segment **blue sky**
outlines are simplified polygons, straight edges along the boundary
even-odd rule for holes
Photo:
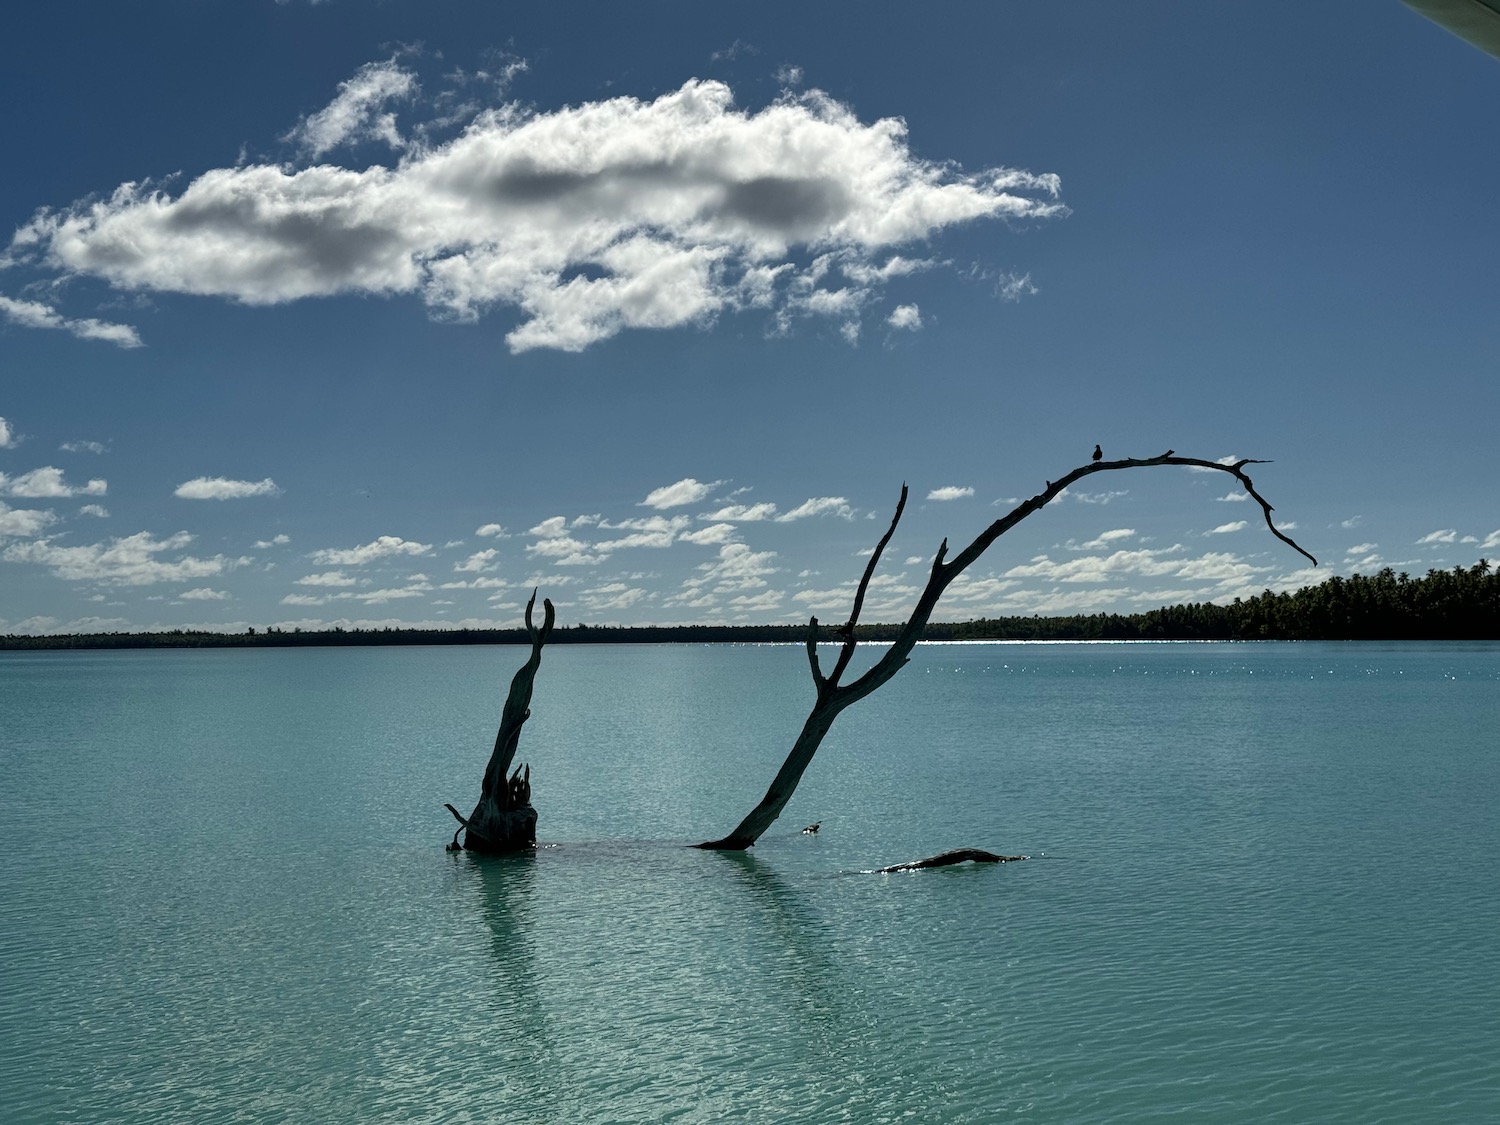
[[[1320,568],[1274,541],[1223,475],[1166,468],[1098,475],[1000,540],[940,607],[937,618],[1140,609],[1251,594],[1389,566],[1415,573],[1500,555],[1496,391],[1500,64],[1396,2],[1209,4],[852,4],[513,5],[417,0],[26,4],[7,16],[8,61],[0,74],[0,220],[7,224],[0,282],[0,632],[513,623],[536,585],[569,624],[837,620],[905,480],[913,496],[864,618],[900,619],[943,536],[958,544],[1103,446],[1108,456],[1268,457],[1254,477]]]

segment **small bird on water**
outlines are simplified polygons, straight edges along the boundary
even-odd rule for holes
[[[1092,460],[1096,462],[1101,460],[1103,456],[1101,446],[1097,443],[1092,455]]]
[[[817,834],[821,826],[821,822],[816,822],[802,829],[802,834]]]

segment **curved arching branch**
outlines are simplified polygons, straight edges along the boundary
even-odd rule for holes
[[[703,849],[733,850],[748,848],[778,818],[838,713],[888,682],[907,662],[947,587],[1002,535],[1060,495],[1069,485],[1096,473],[1162,466],[1181,466],[1228,473],[1261,505],[1270,531],[1317,566],[1317,559],[1274,525],[1271,517],[1272,507],[1255,488],[1243,467],[1268,462],[1245,458],[1231,463],[1175,455],[1171,449],[1156,457],[1093,461],[1075,468],[1057,480],[1048,480],[1043,490],[1024,501],[980,532],[970,544],[946,562],[949,541],[945,538],[934,556],[928,579],[912,613],[882,657],[850,684],[838,683],[856,649],[855,625],[875,569],[902,516],[908,492],[904,483],[891,525],[878,544],[858,585],[849,622],[837,631],[844,641],[832,676],[822,676],[816,649],[817,618],[811,618],[807,647],[817,698],[803,728],[763,799],[727,837],[695,845]]]

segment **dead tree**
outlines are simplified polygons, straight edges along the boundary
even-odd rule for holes
[[[1055,498],[1071,484],[1093,473],[1159,466],[1187,466],[1230,473],[1263,509],[1267,526],[1274,535],[1317,565],[1315,558],[1272,524],[1270,504],[1257,492],[1243,467],[1267,462],[1245,459],[1229,464],[1177,455],[1171,450],[1157,457],[1141,459],[1097,460],[1074,469],[990,525],[950,561],[945,561],[949,543],[944,539],[933,560],[927,583],[912,613],[882,658],[850,684],[839,683],[857,648],[855,630],[871,578],[901,518],[908,492],[904,483],[891,525],[872,554],[857,589],[848,622],[834,632],[843,642],[831,675],[824,676],[817,649],[818,618],[810,620],[806,649],[816,693],[815,702],[796,741],[762,800],[728,836],[696,845],[702,849],[741,850],[750,847],[780,815],[826,734],[840,713],[890,680],[906,663],[946,588],[1002,535]]]
[[[533,625],[534,591],[525,609],[525,625],[532,644],[529,658],[512,679],[492,753],[485,772],[480,799],[467,819],[451,804],[444,805],[461,825],[448,849],[459,850],[458,833],[465,832],[464,849],[487,853],[508,853],[535,847],[537,814],[530,802],[530,769],[519,767],[507,777],[516,754],[522,727],[531,715],[530,706],[534,680],[540,665],[542,650],[550,635],[556,616],[550,599],[544,599],[544,621],[540,629]]]

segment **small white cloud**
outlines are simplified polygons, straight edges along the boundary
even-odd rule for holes
[[[182,600],[193,601],[216,601],[227,600],[231,597],[227,592],[205,587],[186,590],[177,596]]]
[[[736,531],[735,524],[723,522],[712,524],[697,531],[684,533],[678,536],[679,540],[699,545],[719,545],[733,541]]]
[[[775,80],[784,87],[796,87],[801,85],[804,79],[804,72],[802,67],[790,64],[783,64],[775,71]]]
[[[1340,523],[1340,527],[1347,530],[1357,527],[1362,523],[1364,517],[1357,515],[1345,520]]]
[[[1455,529],[1442,529],[1427,534],[1417,540],[1417,545],[1445,544],[1453,544],[1457,538],[1457,533]]]
[[[1225,534],[1237,532],[1243,530],[1247,525],[1247,521],[1241,520],[1222,524],[1208,531],[1203,533],[1205,536]]]
[[[431,545],[408,541],[395,536],[385,535],[365,545],[350,549],[324,549],[313,552],[310,556],[314,562],[324,565],[344,566],[349,565],[363,565],[380,558],[400,555],[413,556],[424,555],[431,551]]]
[[[1247,493],[1240,491],[1238,492],[1231,492],[1223,496],[1216,498],[1218,502],[1242,502],[1246,501],[1250,498]]]
[[[826,514],[833,514],[847,520],[852,519],[854,514],[845,497],[818,497],[808,499],[790,511],[775,517],[776,522],[790,522],[801,519]]]
[[[944,486],[931,490],[926,498],[931,501],[950,501],[973,496],[975,491],[972,486]]]
[[[107,481],[100,479],[92,479],[82,486],[69,485],[64,479],[62,469],[50,466],[29,471],[14,478],[0,472],[0,494],[21,498],[68,498],[82,495],[97,496],[107,494]]]
[[[474,534],[483,537],[505,538],[509,537],[500,523],[488,523],[476,529]]]
[[[300,146],[314,159],[343,144],[367,140],[378,140],[396,149],[405,148],[405,143],[398,132],[394,114],[379,112],[387,101],[413,95],[417,86],[416,76],[392,60],[366,64],[349,80],[340,84],[335,98],[327,107],[305,119],[284,138]]]
[[[296,584],[309,586],[328,587],[345,587],[357,585],[359,580],[347,575],[340,571],[330,571],[324,573],[309,575],[295,580]]]
[[[758,48],[737,38],[729,47],[713,51],[709,58],[714,61],[734,60],[742,54],[754,56],[759,54]]]
[[[79,514],[99,518],[107,518],[109,514],[108,510],[101,505],[93,504],[87,504],[79,507]]]
[[[281,490],[270,477],[257,482],[227,479],[219,477],[201,477],[182,483],[176,488],[174,495],[180,498],[198,500],[222,500],[281,495]]]
[[[143,347],[142,343],[134,327],[97,320],[92,318],[74,319],[64,317],[49,306],[38,302],[18,300],[0,295],[0,313],[13,323],[26,327],[64,330],[79,338],[109,342],[126,349]]]
[[[674,483],[651,491],[639,506],[646,506],[661,510],[695,503],[705,498],[723,482],[719,481],[707,483],[700,482],[693,478],[685,478]]]
[[[285,534],[279,534],[268,540],[258,540],[252,545],[257,549],[268,549],[272,547],[285,545],[290,542],[290,537]]]
[[[711,513],[701,514],[698,518],[704,521],[727,522],[757,522],[774,518],[778,507],[772,502],[763,502],[752,505],[729,505]]]
[[[1122,528],[1103,532],[1094,539],[1079,545],[1073,549],[1088,550],[1095,550],[1102,549],[1121,540],[1133,537],[1136,533],[1134,529]]]
[[[996,287],[996,295],[1004,301],[1015,302],[1025,297],[1034,295],[1040,291],[1033,283],[1029,273],[1022,275],[1009,273],[1001,276]]]
[[[57,519],[56,514],[48,510],[30,509],[13,509],[0,500],[0,538],[32,538],[40,534]]]
[[[82,453],[103,454],[108,451],[108,447],[102,442],[81,440],[64,442],[58,447],[61,451],[73,453]]]
[[[1108,490],[1096,493],[1076,492],[1066,489],[1064,494],[1080,503],[1095,505],[1107,505],[1115,500],[1128,495],[1128,490]]]
[[[16,439],[11,425],[6,418],[0,416],[0,448],[14,448],[16,444]]]
[[[916,304],[904,304],[896,307],[887,318],[887,324],[894,329],[915,331],[922,327],[922,321],[919,309]]]
[[[494,569],[494,561],[500,552],[496,549],[491,548],[471,554],[468,558],[454,565],[453,571],[463,573],[468,572],[475,573]]]
[[[432,588],[424,583],[412,586],[400,588],[389,588],[365,592],[353,596],[367,605],[386,604],[393,601],[420,597]]]
[[[1500,548],[1500,528],[1488,534],[1480,545],[1481,549],[1488,550]]]

